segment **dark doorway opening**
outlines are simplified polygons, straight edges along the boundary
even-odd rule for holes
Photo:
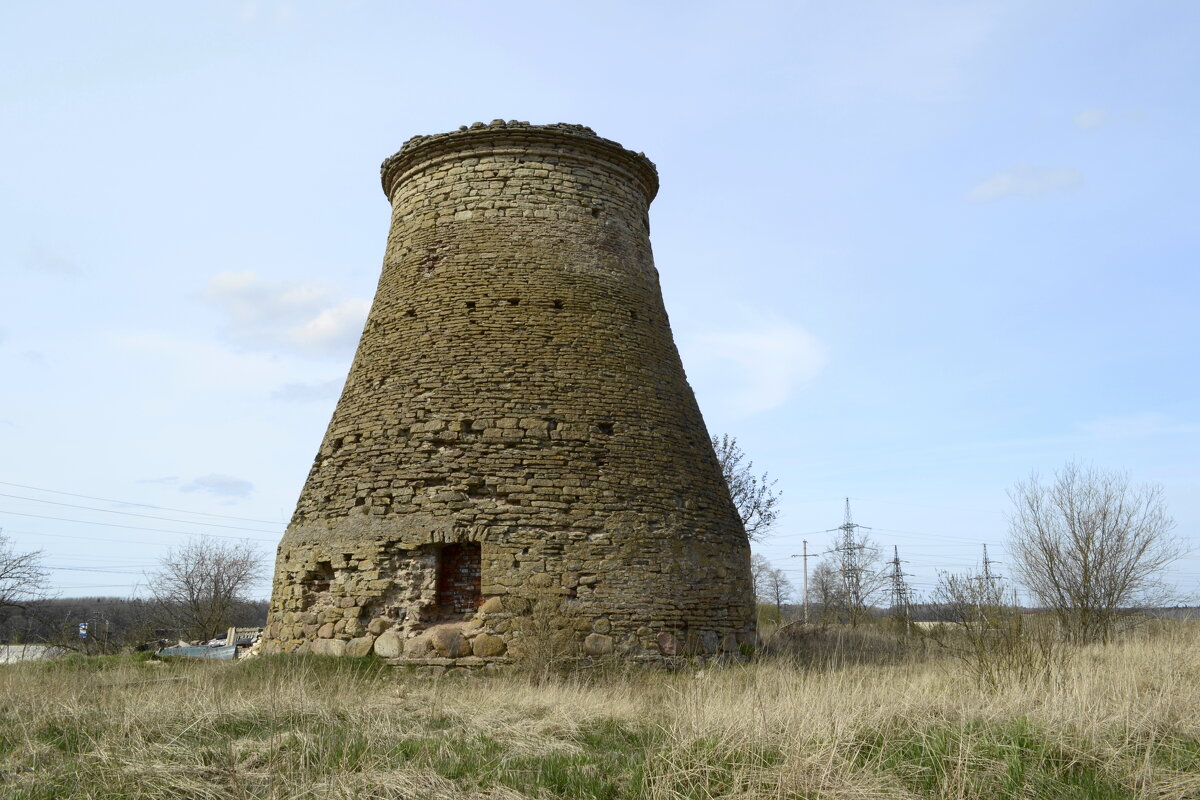
[[[444,612],[456,614],[467,614],[475,611],[482,604],[481,587],[481,547],[479,543],[460,543],[445,545],[438,555],[437,604]]]

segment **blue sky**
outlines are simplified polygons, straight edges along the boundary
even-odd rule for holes
[[[1003,566],[1009,486],[1074,459],[1162,485],[1181,539],[1200,545],[1200,415],[1197,374],[1200,135],[1199,5],[1181,2],[1139,6],[1115,2],[577,3],[268,2],[9,4],[0,11],[0,140],[5,156],[0,222],[0,525],[21,549],[42,549],[63,596],[144,592],[144,572],[191,531],[255,539],[270,558],[318,447],[374,291],[389,221],[377,165],[410,137],[495,118],[583,123],[656,161],[663,187],[651,210],[652,244],[677,342],[711,432],[730,432],[784,493],[782,524],[757,550],[800,580],[794,552],[827,549],[847,497],[881,546],[898,546],[917,589],[931,588],[938,570],[973,568],[984,543]],[[1183,592],[1200,593],[1200,553],[1190,554],[1172,573]]]

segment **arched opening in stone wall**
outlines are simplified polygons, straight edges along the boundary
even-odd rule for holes
[[[438,554],[437,589],[437,605],[444,614],[472,614],[482,603],[481,584],[481,545],[477,542],[446,544]]]

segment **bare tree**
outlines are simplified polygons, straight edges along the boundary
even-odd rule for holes
[[[719,437],[712,437],[711,442],[717,456],[732,501],[740,516],[748,537],[752,540],[759,539],[768,534],[776,523],[779,511],[778,504],[782,494],[775,487],[778,481],[770,480],[767,471],[758,476],[753,473],[753,461],[745,461],[745,455],[734,437],[724,434]]]
[[[1165,604],[1173,593],[1163,580],[1164,570],[1186,552],[1179,540],[1170,535],[1175,523],[1166,513],[1162,489],[1155,485],[1131,486],[1127,475],[1069,463],[1056,473],[1052,482],[1043,484],[1036,472],[1009,492],[1015,508],[1011,516],[1009,549],[1017,576],[1038,602],[1054,612],[1066,637],[1077,642],[1108,641],[1120,613],[1133,608]]]
[[[751,568],[752,586],[755,597],[761,601],[766,595],[767,578],[770,572],[773,568],[771,564],[765,557],[757,553],[753,553],[751,559]]]
[[[248,601],[245,592],[250,583],[262,576],[263,560],[255,548],[247,543],[235,543],[196,539],[172,551],[160,561],[159,570],[148,577],[148,584],[168,622],[188,639],[205,639],[226,628],[238,607]]]
[[[873,605],[887,584],[888,576],[881,564],[881,549],[864,531],[850,532],[837,543],[831,551],[837,555],[834,566],[842,585],[840,595],[841,603],[840,616],[854,627],[868,619]]]
[[[23,607],[30,602],[45,597],[47,574],[41,564],[41,551],[19,552],[14,548],[10,539],[0,529],[0,609],[8,607]]]
[[[795,590],[789,578],[781,569],[775,568],[768,573],[766,580],[766,598],[775,608],[777,614],[782,619],[782,606],[792,598]]]
[[[824,620],[836,619],[838,614],[845,608],[844,585],[840,575],[836,568],[828,561],[822,560],[817,565],[809,577],[809,587],[811,602],[818,617]]]
[[[782,606],[794,595],[794,588],[786,573],[781,569],[773,567],[767,559],[759,554],[753,554],[751,561],[751,572],[755,597],[760,604],[774,607],[774,619],[782,621]]]

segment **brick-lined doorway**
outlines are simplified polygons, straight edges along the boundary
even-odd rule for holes
[[[437,591],[437,603],[444,611],[457,614],[473,612],[482,603],[481,590],[481,547],[479,543],[460,543],[445,545],[439,553]]]

